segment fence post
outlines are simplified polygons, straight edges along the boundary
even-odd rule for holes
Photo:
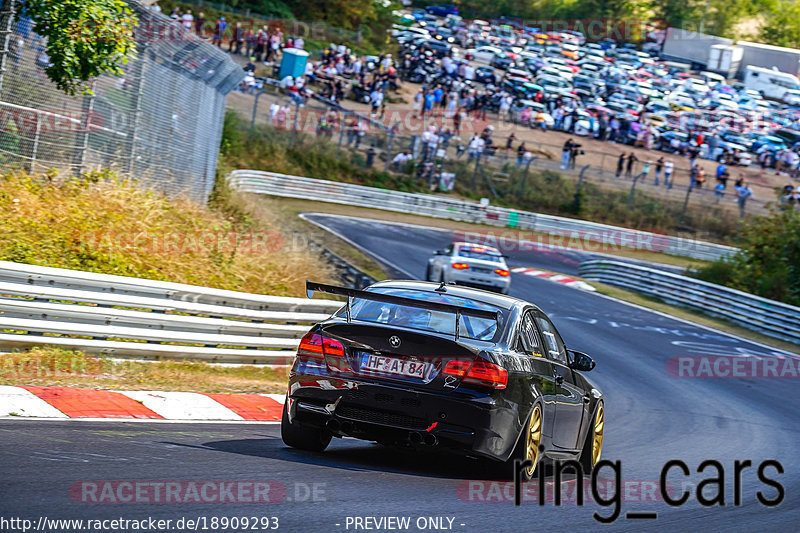
[[[35,132],[31,153],[29,169],[29,173],[34,173],[35,169],[35,165],[39,142],[40,138],[41,126],[41,117],[40,113],[36,113],[36,123]]]
[[[481,155],[482,157],[482,151],[478,151],[476,158],[476,160],[472,178],[472,185],[471,187],[473,192],[475,192],[477,187],[477,175],[479,170]]]
[[[630,191],[628,202],[628,207],[630,210],[633,206],[635,192],[635,188],[638,180],[645,174],[641,173],[633,177],[633,182]]]
[[[386,152],[386,157],[384,171],[387,172],[389,171],[390,163],[391,163],[392,147],[393,143],[395,134],[395,127],[391,126],[388,132],[388,138]]]
[[[679,222],[680,226],[684,224],[685,217],[688,207],[689,198],[694,186],[694,182],[692,181],[687,189],[687,192],[685,198]]]
[[[521,183],[521,188],[520,197],[524,198],[526,185],[529,173],[529,169],[531,165],[539,156],[533,156],[528,160],[526,164],[525,169]]]
[[[250,127],[249,136],[253,136],[254,132],[256,119],[257,115],[258,104],[260,96],[266,92],[266,88],[262,88],[258,93],[256,93],[254,101]]]
[[[79,131],[76,136],[76,148],[73,160],[74,174],[77,178],[83,173],[86,162],[86,157],[88,149],[88,137],[89,133],[87,128],[83,131]],[[90,117],[94,108],[95,98],[94,92],[82,98],[82,112],[83,116],[87,117],[87,125],[89,122],[88,117]],[[95,83],[92,81],[92,91],[94,91]]]
[[[136,60],[138,64],[137,72],[136,85],[134,92],[135,105],[133,107],[133,123],[129,131],[130,138],[129,140],[127,173],[133,175],[134,171],[137,133],[142,114],[142,108],[141,103],[144,90],[144,86],[146,55],[147,45],[143,45],[139,51],[139,59]]]
[[[0,95],[2,95],[4,77],[6,70],[8,56],[10,49],[10,42],[15,12],[15,6],[16,0],[0,0],[2,7],[0,10],[0,39],[2,39],[2,46],[0,49]]]
[[[294,116],[292,132],[290,139],[290,147],[294,147],[298,126],[299,116],[299,112],[300,104],[298,100],[295,100],[295,116]]]

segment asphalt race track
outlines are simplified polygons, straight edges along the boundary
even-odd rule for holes
[[[454,531],[476,532],[513,531],[796,531],[800,505],[798,379],[694,379],[670,377],[665,366],[670,357],[685,355],[744,355],[767,358],[786,357],[786,353],[590,293],[529,276],[513,274],[511,294],[535,302],[552,317],[570,347],[593,355],[598,365],[589,375],[606,395],[606,425],[603,458],[620,461],[624,495],[619,518],[609,526],[598,523],[592,515],[610,516],[614,508],[587,502],[582,508],[572,501],[541,506],[531,500],[515,508],[509,484],[487,480],[473,460],[434,453],[417,453],[349,439],[335,440],[324,454],[303,453],[286,448],[280,440],[278,425],[105,422],[0,421],[3,487],[0,497],[0,515],[28,518],[148,518],[278,516],[281,531],[356,531],[352,517],[411,517],[409,531],[417,531],[417,518],[443,517]],[[85,503],[73,487],[81,481],[209,481],[267,481],[277,485],[274,503]],[[315,214],[309,218],[345,237],[393,269],[396,276],[422,278],[429,253],[452,240],[448,232]],[[668,479],[675,492],[691,491],[687,504],[673,508],[639,490],[658,482],[662,466],[670,459],[683,459],[693,473],[686,478],[675,468]],[[509,264],[574,273],[580,258],[573,253],[512,252]],[[724,506],[702,507],[697,500],[697,482],[719,475],[715,467],[696,474],[697,467],[706,459],[718,460],[724,468]],[[781,483],[786,496],[777,507],[765,507],[756,500],[756,491],[773,500],[778,492],[757,479],[756,466],[769,458],[782,463],[783,475],[768,467],[765,475]],[[741,474],[742,495],[740,505],[734,503],[734,460],[750,460],[754,466]],[[631,512],[657,512],[656,519],[625,518]],[[611,469],[601,471],[600,478],[609,483],[615,479]],[[704,495],[714,497],[718,487],[707,485]]]

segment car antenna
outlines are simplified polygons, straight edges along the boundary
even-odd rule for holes
[[[446,283],[445,281],[441,281],[440,286],[435,289],[435,292],[446,293],[447,291],[446,287]]]

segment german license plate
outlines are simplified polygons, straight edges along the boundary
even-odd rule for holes
[[[367,371],[418,378],[422,379],[426,373],[426,364],[419,361],[407,360],[379,355],[371,354],[364,354],[362,360],[361,369]]]

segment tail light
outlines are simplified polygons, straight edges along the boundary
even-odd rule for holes
[[[298,348],[297,355],[324,359],[326,355],[342,357],[345,355],[344,351],[344,347],[341,342],[321,335],[317,333],[307,333],[301,340]]]
[[[495,364],[483,361],[475,361],[473,364],[468,361],[449,361],[445,367],[443,373],[462,378],[462,383],[480,385],[500,389],[505,388],[507,384],[508,374],[506,369]]]
[[[505,277],[509,276],[510,274],[511,273],[507,270],[503,269],[495,269],[494,272],[499,275]]]
[[[451,266],[454,269],[462,270],[470,268],[469,267],[469,265],[465,263],[452,263]]]

